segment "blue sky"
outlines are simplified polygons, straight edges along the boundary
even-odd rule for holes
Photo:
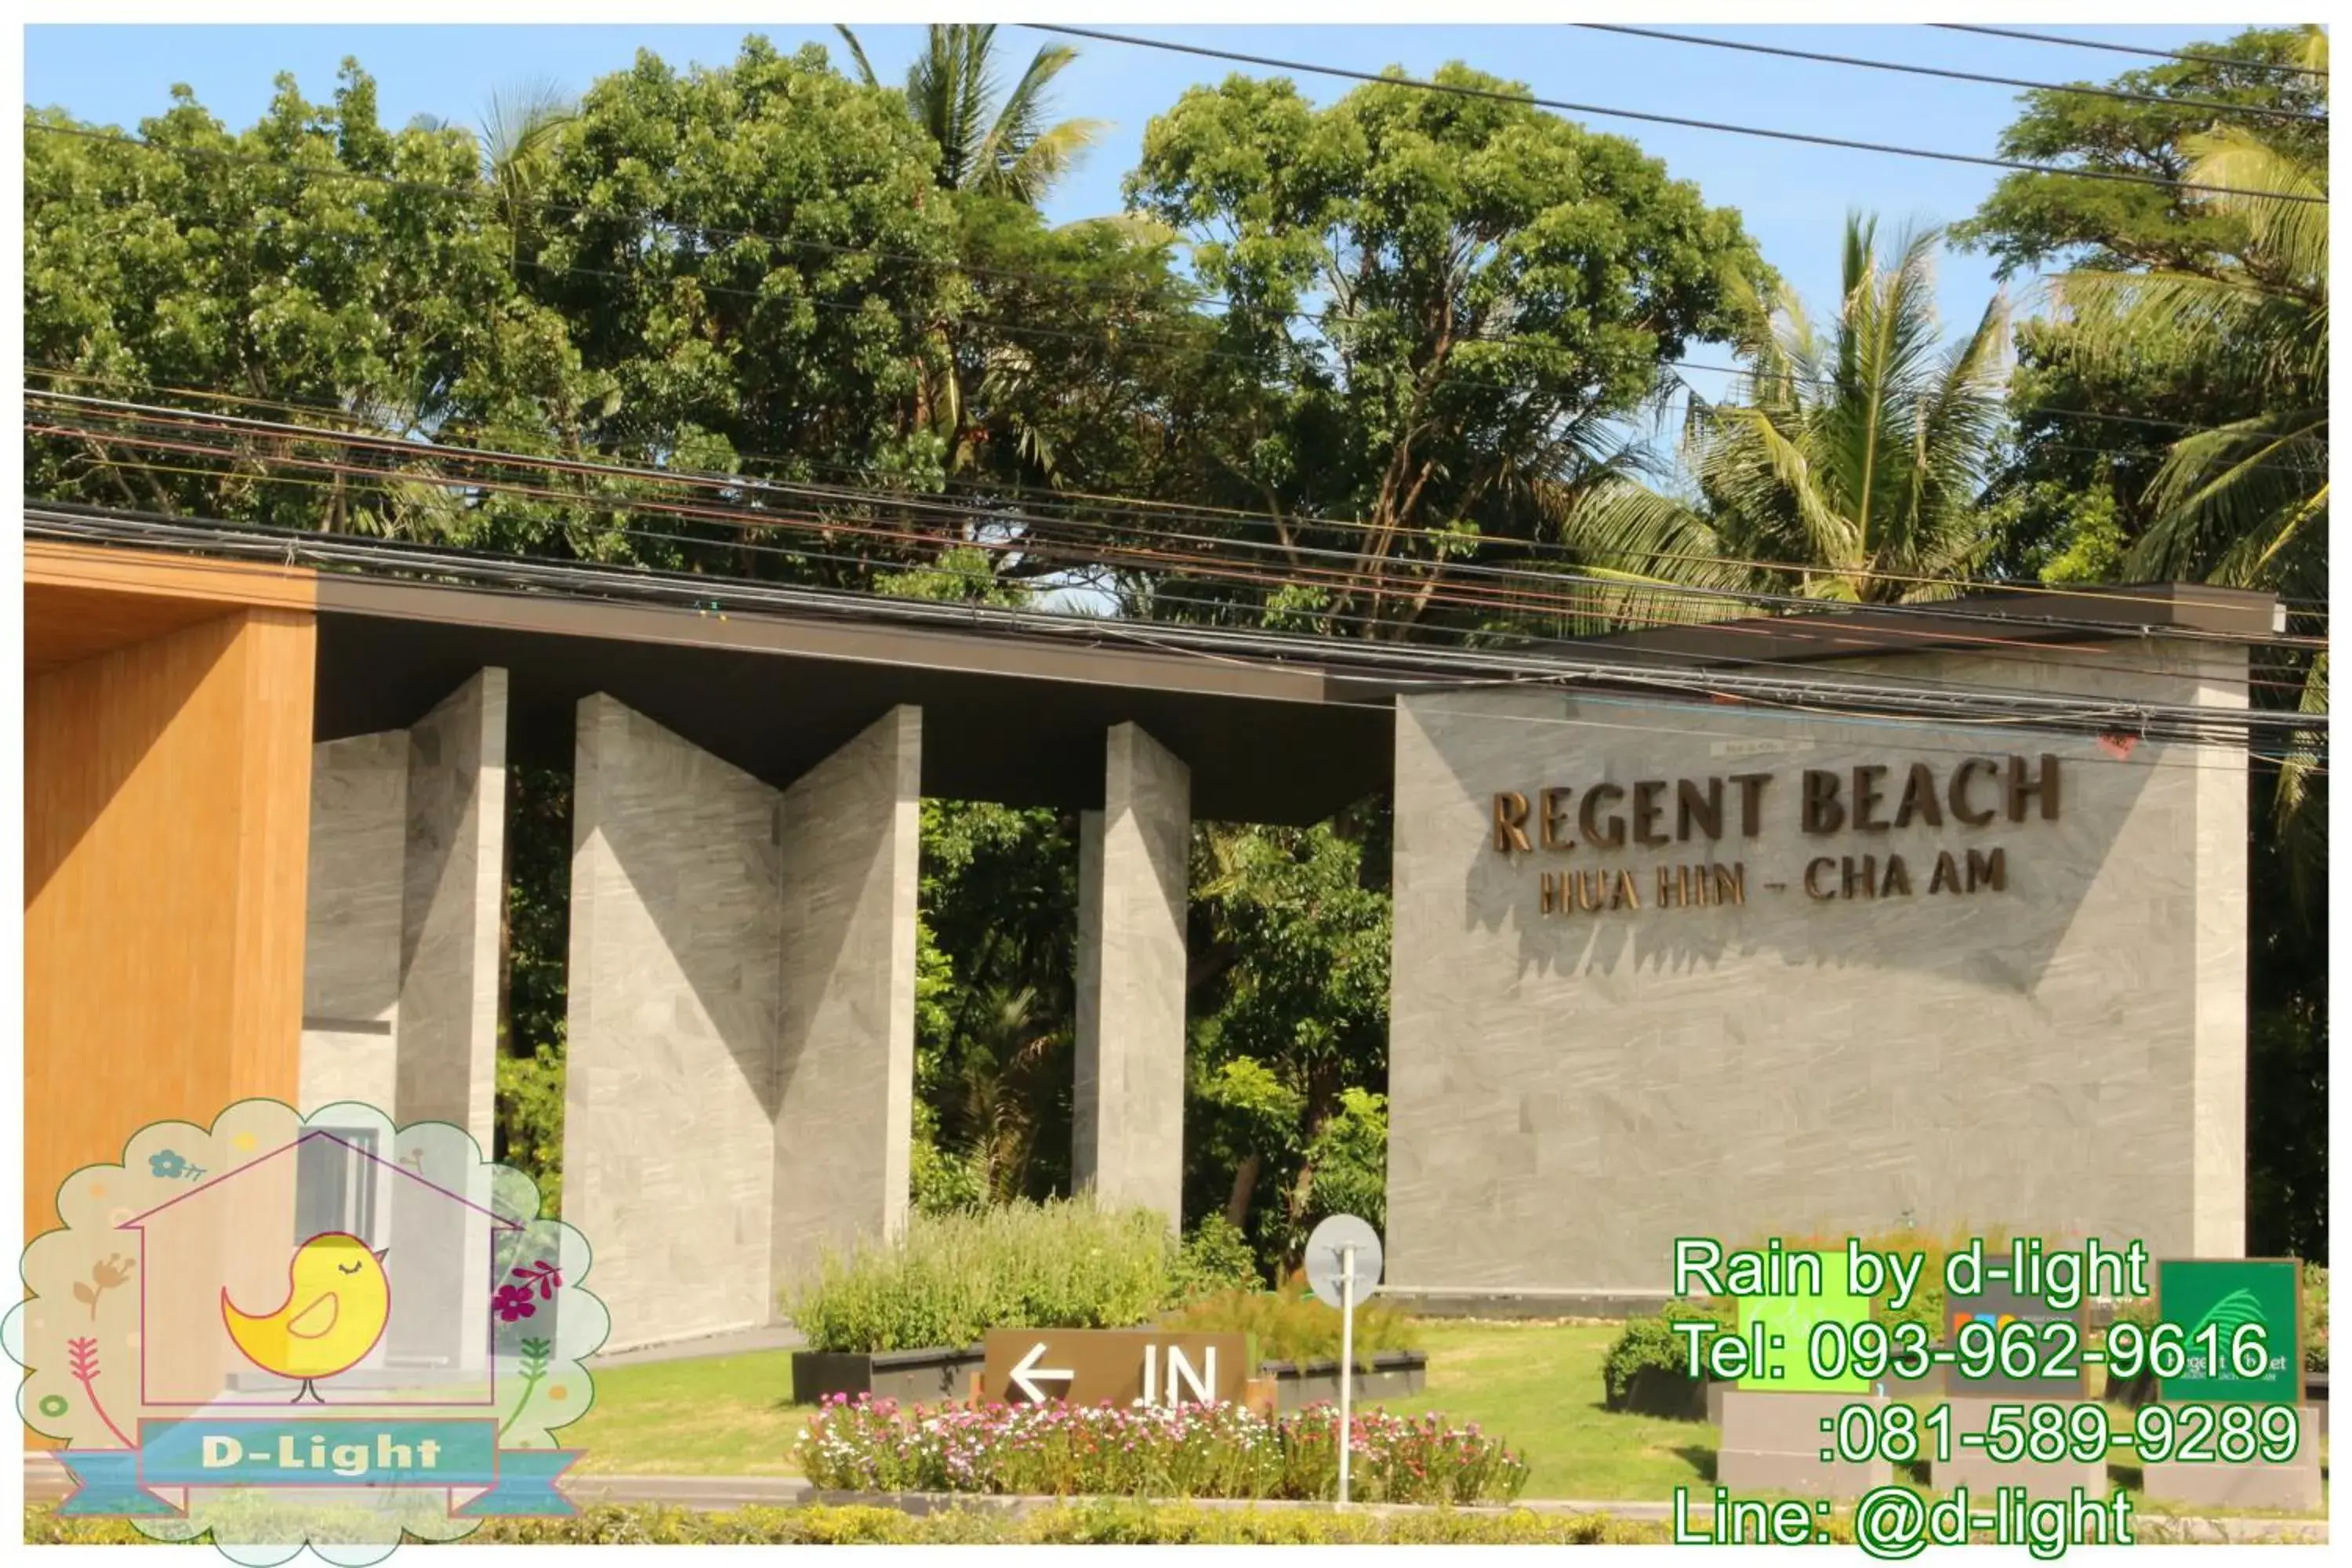
[[[276,71],[292,70],[308,96],[325,98],[341,58],[354,55],[378,80],[384,120],[396,125],[421,112],[472,124],[495,91],[541,77],[574,91],[647,48],[676,63],[723,64],[747,31],[744,26],[583,25],[51,26],[25,29],[26,101],[128,128],[165,108],[171,85],[185,81],[225,122],[242,129],[264,109]],[[1136,26],[1112,29],[1370,71],[1395,63],[1420,76],[1454,58],[1528,84],[1539,97],[1987,155],[2017,106],[2011,89],[1765,57],[1559,26]],[[1820,311],[1835,293],[1839,226],[1850,207],[1880,213],[1886,231],[1907,221],[1947,222],[1970,214],[2000,176],[1998,170],[1787,143],[1593,116],[1578,116],[1591,127],[1630,136],[1717,204],[1737,206],[1769,257]],[[1111,132],[1051,200],[1048,215],[1065,220],[1115,211],[1148,121],[1190,87],[1244,68],[1160,51],[1081,41],[1081,58],[1060,78],[1058,112],[1112,121]],[[2032,79],[2102,81],[2140,62],[2126,56],[1912,26],[1788,26],[1674,27],[1670,30]],[[1984,258],[1947,256],[1938,289],[1948,330],[1971,327],[1996,285]],[[2152,47],[2178,48],[2226,37],[2244,24],[2036,27]],[[919,45],[920,27],[875,25],[859,30],[876,68],[895,81]],[[761,27],[782,47],[834,40],[829,28],[793,25]],[[1048,36],[1009,25],[1003,38],[1018,67]],[[1301,76],[1301,89],[1327,103],[1356,84]]]

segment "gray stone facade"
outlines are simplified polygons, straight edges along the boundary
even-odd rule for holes
[[[442,1120],[465,1128],[487,1154],[492,1144],[503,862],[508,677],[503,669],[482,670],[411,728],[320,743],[313,752],[299,1099],[306,1113],[336,1100],[359,1100],[406,1123]]]
[[[902,1231],[907,1215],[912,1119],[921,727],[919,710],[900,706],[784,791],[781,803],[782,951],[774,1179],[774,1279],[782,1288],[828,1246]]]
[[[1676,1237],[1845,1236],[1903,1226],[2145,1241],[2153,1256],[2236,1256],[2242,1250],[2246,776],[2242,752],[1574,697],[1553,690],[1483,689],[1404,697],[1398,705],[1388,1277],[1406,1294],[1643,1295],[1665,1290]],[[2243,704],[2245,655],[2221,645],[2152,641],[2041,656],[1934,655],[1836,666],[1969,685],[2109,693],[2132,700]],[[1808,773],[1829,784],[1807,833]]]
[[[778,1315],[778,1295],[824,1239],[895,1226],[904,1211],[911,1090],[919,712],[899,709],[784,792],[734,768],[606,696],[580,703],[576,760],[565,1131],[565,1215],[595,1247],[595,1289],[612,1314],[614,1350],[768,1323]]]
[[[1074,1183],[1107,1202],[1151,1207],[1167,1215],[1171,1228],[1181,1223],[1190,780],[1186,765],[1132,722],[1112,727],[1107,738],[1105,810],[1081,814],[1076,1070],[1074,1090]]]

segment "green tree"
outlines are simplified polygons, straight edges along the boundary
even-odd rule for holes
[[[168,112],[140,123],[137,143],[52,110],[27,114],[26,180],[26,353],[35,378],[67,391],[152,401],[160,390],[185,388],[254,401],[241,411],[287,422],[413,435],[484,424],[539,442],[551,411],[593,396],[559,318],[521,296],[511,275],[511,237],[479,186],[479,148],[467,132],[417,127],[390,132],[378,122],[373,79],[347,60],[331,103],[310,103],[286,75],[258,124],[233,135],[182,87]],[[27,441],[27,493],[300,527],[409,532],[447,503],[409,487],[360,484],[333,467],[334,449],[292,437],[222,438],[226,453],[163,455],[93,437],[34,438]]]
[[[1312,828],[1202,825],[1194,835],[1190,950],[1192,957],[1187,1212],[1218,1214],[1250,1234],[1276,1272],[1291,1264],[1332,1194],[1360,1210],[1375,1206],[1384,1178],[1384,1121],[1369,1131],[1369,1106],[1349,1097],[1385,1088],[1391,906],[1386,882],[1386,822],[1383,803],[1372,802]]]
[[[1903,237],[1889,265],[1877,256],[1875,222],[1853,216],[1846,224],[1838,316],[1827,334],[1817,332],[1792,290],[1738,291],[1744,373],[1732,399],[1714,405],[1694,400],[1685,437],[1689,463],[1727,555],[1797,565],[1805,595],[1857,603],[1942,597],[1955,591],[1948,580],[1970,574],[1983,553],[1986,538],[1977,505],[2000,416],[2005,304],[1996,297],[1966,340],[1946,346],[1934,307],[1932,266],[1939,237],[1932,228]]]
[[[617,396],[586,436],[590,448],[725,474],[755,460],[764,473],[797,479],[889,475],[935,482],[944,452],[917,406],[937,323],[960,309],[952,207],[932,186],[929,145],[889,95],[843,79],[814,46],[788,58],[752,37],[730,67],[677,71],[649,54],[592,86],[557,137],[541,189],[552,216],[528,281],[534,295],[562,314],[585,364],[612,379]],[[865,562],[921,558],[928,550],[883,548],[847,532],[796,552],[797,533],[761,539],[740,524],[665,521],[669,542],[621,533],[618,517],[571,525],[573,551],[757,575],[861,582]],[[752,511],[768,503],[750,489],[736,500]]]
[[[907,111],[937,147],[935,179],[945,190],[1004,197],[1034,207],[1107,129],[1103,122],[1078,118],[1050,123],[1049,85],[1077,56],[1069,45],[1042,46],[1009,92],[1002,88],[992,25],[935,24],[929,26],[926,50],[908,67],[904,92]],[[836,26],[866,86],[882,86],[856,34],[845,26]]]
[[[2325,79],[2271,68],[2303,63],[2312,37],[2305,28],[2257,28],[2187,51],[2202,57],[2123,73],[2105,85],[2158,100],[2149,102],[2050,89],[2030,93],[1999,143],[2002,155],[2083,172],[2009,174],[1974,216],[1953,226],[1954,244],[1994,257],[2004,278],[2045,271],[2172,272],[2219,278],[2238,264],[2250,235],[2236,213],[2177,186],[2085,177],[2114,173],[2185,181],[2197,158],[2190,142],[2224,121],[2252,132],[2286,156],[2325,167],[2326,121],[2220,116],[2203,104],[2217,101],[2298,115],[2325,115]],[[2171,344],[2144,334],[2132,357],[2079,354],[2074,323],[2063,309],[2020,321],[2010,402],[2015,422],[1990,491],[2000,510],[1993,563],[2007,575],[2121,572],[2121,552],[2097,535],[2113,531],[2126,549],[2149,524],[2151,483],[2179,430],[2226,426],[2261,411],[2260,395]]]
[[[1552,536],[1582,491],[1628,459],[1622,421],[1661,391],[1661,363],[1729,329],[1725,278],[1764,275],[1735,213],[1706,206],[1696,190],[1622,139],[1591,132],[1525,102],[1442,95],[1389,83],[1369,85],[1318,110],[1288,81],[1238,78],[1191,90],[1147,129],[1141,163],[1127,181],[1129,206],[1187,235],[1197,276],[1225,300],[1194,406],[1202,498],[1253,510],[1265,520],[1234,522],[1230,537],[1291,581],[1281,609],[1293,624],[1396,638],[1425,626],[1465,632],[1482,620],[1447,595],[1458,566],[1524,561],[1528,541]],[[1269,591],[1171,574],[1162,587],[1229,605],[1224,614],[1255,621],[1268,611]],[[1441,82],[1515,94],[1524,89],[1450,64]]]

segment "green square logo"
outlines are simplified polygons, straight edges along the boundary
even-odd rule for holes
[[[2181,1375],[2158,1378],[2159,1397],[2167,1401],[2300,1404],[2302,1396],[2302,1361],[2299,1341],[2300,1266],[2292,1260],[2159,1260],[2157,1267],[2158,1306],[2161,1323],[2179,1332],[2185,1360]]]
[[[1765,1331],[1762,1371],[1738,1381],[1743,1392],[1867,1393],[1868,1380],[1855,1374],[1826,1379],[1814,1374],[1809,1343],[1816,1326],[1826,1321],[1843,1325],[1849,1342],[1851,1329],[1868,1320],[1869,1300],[1852,1292],[1844,1252],[1820,1252],[1822,1291],[1818,1294],[1801,1291],[1737,1297],[1739,1332],[1748,1336],[1759,1323]],[[1824,1339],[1822,1360],[1837,1365],[1838,1353]]]

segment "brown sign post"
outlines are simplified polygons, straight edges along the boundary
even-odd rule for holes
[[[1253,1371],[1247,1335],[1236,1332],[1183,1332],[1151,1330],[1045,1330],[1005,1329],[990,1331],[984,1341],[983,1394],[990,1401],[1015,1404],[1061,1400],[1082,1405],[1107,1403],[1124,1407],[1139,1401],[1154,1405],[1241,1401]]]

